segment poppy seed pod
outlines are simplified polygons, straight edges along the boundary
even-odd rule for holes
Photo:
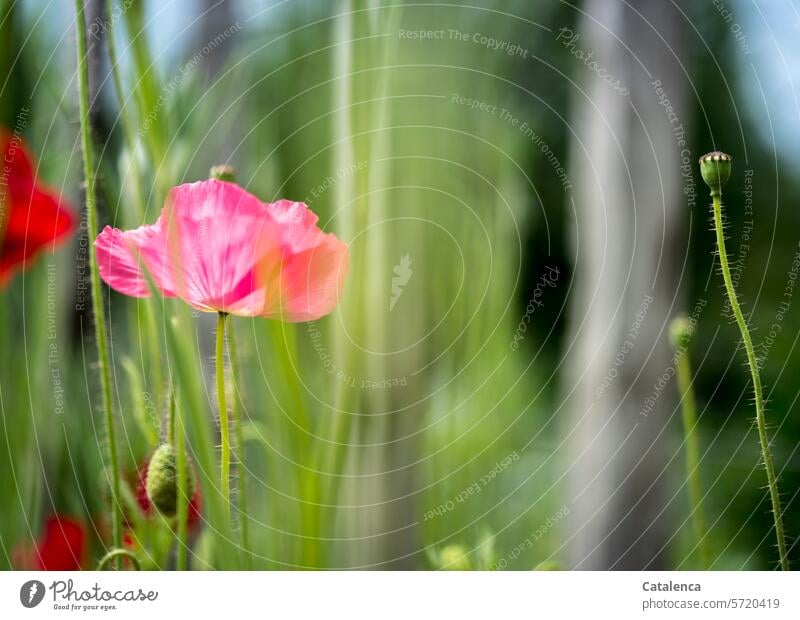
[[[693,328],[689,319],[684,313],[676,317],[672,322],[670,326],[670,337],[673,348],[679,350],[687,348],[693,332]]]
[[[441,570],[462,571],[466,571],[471,569],[471,564],[467,550],[461,545],[454,544],[444,547],[439,554],[439,561]]]
[[[702,156],[699,160],[701,175],[704,181],[710,187],[712,195],[720,193],[722,187],[728,180],[730,176],[732,167],[732,157],[719,151],[715,151]]]
[[[170,517],[175,515],[177,507],[177,499],[178,493],[176,452],[173,445],[166,443],[157,448],[150,460],[147,472],[146,492],[151,502],[163,515]],[[194,494],[195,481],[191,467],[187,467],[186,493],[189,498]]]

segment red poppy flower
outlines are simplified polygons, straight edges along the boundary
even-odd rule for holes
[[[136,501],[144,514],[149,517],[153,515],[155,511],[146,490],[149,458],[143,461],[138,470],[135,492]],[[201,514],[202,500],[199,485],[197,485],[188,505],[187,524],[189,531],[193,532],[199,527]]]
[[[75,229],[75,217],[62,196],[37,182],[35,166],[21,137],[0,127],[0,227],[0,287],[6,285],[17,268],[22,268],[39,252],[49,247],[52,251],[56,244]]]
[[[25,545],[14,550],[15,563],[20,569],[27,570],[63,571],[80,570],[86,554],[87,536],[84,526],[78,521],[71,518],[58,515],[52,515],[46,520],[43,532],[36,542],[33,549]]]

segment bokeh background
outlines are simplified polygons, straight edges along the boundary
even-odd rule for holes
[[[797,277],[800,108],[797,92],[800,14],[793,2],[639,0],[422,2],[203,0],[88,2],[91,122],[99,153],[101,223],[127,228],[154,221],[170,186],[207,177],[210,165],[232,163],[240,184],[263,199],[303,199],[320,217],[320,225],[350,244],[353,265],[339,309],[311,325],[235,319],[241,377],[232,395],[243,407],[246,450],[236,475],[245,479],[252,548],[229,553],[213,524],[221,499],[215,485],[217,449],[212,316],[184,316],[177,325],[193,359],[194,383],[177,372],[164,344],[171,304],[155,323],[143,304],[104,290],[110,321],[115,409],[124,471],[132,473],[154,448],[171,383],[193,393],[185,402],[189,453],[202,482],[204,523],[189,552],[191,567],[436,569],[446,565],[503,569],[699,569],[687,498],[682,431],[668,330],[670,318],[684,311],[698,319],[690,353],[698,402],[702,481],[714,569],[775,569],[777,560],[745,359],[726,307],[697,157],[716,148],[734,156],[734,172],[724,194],[734,275],[759,351],[793,562],[800,560],[800,474],[798,398],[800,303],[786,288]],[[102,418],[87,280],[90,243],[84,223],[70,243],[40,259],[1,292],[0,566],[15,568],[14,548],[39,536],[45,517],[57,512],[82,520],[90,534],[89,569],[109,546]],[[40,160],[39,175],[83,213],[73,13],[68,2],[0,1],[0,123],[18,128]],[[165,523],[131,543],[155,568],[173,565]],[[123,97],[116,94],[105,44],[110,30],[116,37]]]

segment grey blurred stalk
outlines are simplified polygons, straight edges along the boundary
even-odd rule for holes
[[[570,168],[574,173],[574,196],[576,276],[576,294],[571,306],[570,363],[564,390],[569,398],[569,450],[564,465],[570,468],[570,566],[576,569],[666,569],[668,536],[674,531],[666,498],[668,442],[672,429],[676,404],[674,388],[665,387],[649,412],[643,404],[672,363],[667,332],[669,317],[684,306],[678,296],[677,260],[686,252],[685,223],[689,221],[680,170],[681,152],[676,131],[682,125],[688,135],[690,110],[686,103],[689,83],[679,63],[684,17],[671,3],[641,0],[624,3],[587,0],[577,27],[580,47],[592,52],[608,71],[626,83],[631,93],[625,97],[589,71],[581,90],[574,89],[574,119]],[[653,298],[633,344],[619,368],[615,363],[645,298]],[[678,116],[672,123],[659,99],[657,80]],[[598,390],[611,368],[617,368],[618,375],[604,390]]]

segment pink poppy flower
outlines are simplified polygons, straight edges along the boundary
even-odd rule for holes
[[[323,233],[317,226],[317,217],[304,203],[282,200],[267,204],[233,183],[213,179],[173,187],[157,222],[129,231],[106,227],[95,240],[100,276],[112,288],[126,295],[143,298],[148,295],[147,279],[142,270],[142,262],[159,292],[168,297],[178,297],[196,309],[250,317],[257,316],[295,322],[314,320],[331,312],[338,302],[348,267],[348,247],[331,234]]]

